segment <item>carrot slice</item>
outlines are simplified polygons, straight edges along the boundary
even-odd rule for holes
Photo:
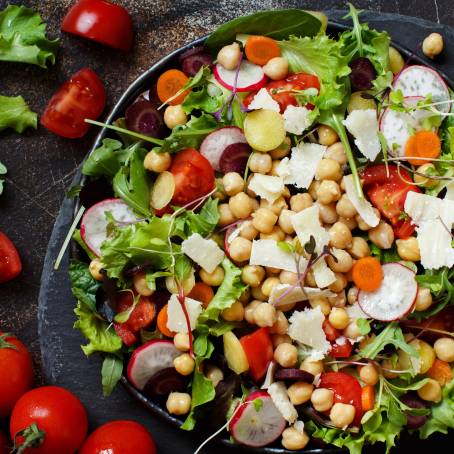
[[[368,257],[361,258],[353,265],[352,276],[353,281],[359,289],[370,292],[377,290],[380,286],[383,278],[383,271],[379,260],[370,256]]]
[[[363,411],[365,412],[373,409],[375,404],[375,391],[374,387],[370,385],[366,385],[366,386],[362,388],[361,395],[361,402]]]
[[[182,71],[175,69],[170,69],[172,70],[165,71],[159,78],[157,82],[157,94],[159,98],[162,103],[166,103],[170,105],[177,105],[182,103],[190,90],[186,90],[176,97],[172,99],[184,86],[187,82],[188,78]]]
[[[168,304],[164,305],[158,314],[157,321],[157,327],[162,334],[167,337],[174,337],[176,333],[175,333],[167,328],[168,314]]]
[[[276,41],[271,38],[264,36],[251,36],[246,40],[245,51],[248,60],[253,63],[263,66],[270,60],[275,57],[279,57],[281,54],[280,49]]]
[[[435,359],[433,364],[431,368],[427,372],[427,376],[435,380],[442,386],[443,386],[450,382],[453,376],[452,371],[450,365],[446,362],[439,359]]]
[[[405,146],[405,156],[409,157],[408,162],[413,165],[419,166],[423,164],[431,162],[430,160],[416,159],[411,159],[411,157],[424,158],[438,158],[441,152],[441,140],[435,132],[423,130],[417,132],[408,139]]]
[[[214,292],[211,287],[203,282],[197,282],[192,289],[188,295],[188,297],[201,302],[204,308],[208,307],[209,303],[210,303],[214,296]]]

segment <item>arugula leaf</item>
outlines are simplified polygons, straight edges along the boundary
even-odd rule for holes
[[[31,111],[22,96],[12,97],[0,96],[0,131],[9,128],[13,128],[16,132],[21,133],[29,127],[37,129],[37,114]],[[1,36],[0,38],[0,47],[1,45]]]
[[[104,397],[109,397],[118,382],[121,378],[123,370],[123,359],[117,356],[113,355],[106,355],[103,361],[101,372],[103,393]]]
[[[356,322],[357,326],[361,335],[367,335],[371,330],[371,325],[370,327],[371,320],[369,320],[364,318],[360,318],[356,320]]]
[[[180,215],[176,219],[173,233],[179,236],[183,239],[185,239],[193,233],[198,233],[202,236],[206,236],[213,232],[219,221],[218,200],[216,199],[209,198],[205,203],[199,212],[196,213],[192,211],[185,211]]]
[[[0,175],[4,175],[7,173],[7,169],[5,165],[1,162],[0,163]],[[0,178],[0,196],[3,192],[3,184],[5,180]]]
[[[48,40],[45,35],[46,29],[46,24],[42,22],[40,15],[31,9],[22,6],[10,5],[0,13],[0,60],[4,61],[19,62],[34,64],[46,68],[48,63],[54,64],[59,40]]]
[[[92,277],[87,264],[73,259],[70,263],[68,271],[72,286],[71,289],[73,294],[76,299],[85,305],[92,311],[96,313],[96,295],[97,291],[101,285],[101,283],[97,281]]]

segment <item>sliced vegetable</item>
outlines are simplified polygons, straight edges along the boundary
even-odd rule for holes
[[[245,170],[252,150],[248,144],[244,143],[236,143],[227,146],[221,156],[219,164],[220,170],[223,173],[236,172],[242,174]]]
[[[266,36],[259,36],[253,35],[249,36],[246,42],[245,49],[246,56],[249,61],[255,64],[262,66],[266,64],[270,59],[280,56],[280,48],[275,40]]]
[[[229,90],[233,90],[235,86],[237,92],[245,92],[258,90],[266,84],[267,79],[261,67],[244,59],[240,65],[240,69],[237,75],[237,70],[228,70],[218,63],[213,69],[213,74],[216,79],[221,85]]]
[[[362,90],[368,90],[372,88],[373,82],[376,78],[377,74],[374,67],[368,58],[364,57],[358,57],[350,63],[351,70],[350,77],[352,87],[355,91]]]
[[[210,303],[214,296],[214,292],[211,286],[206,284],[203,282],[197,282],[189,293],[188,297],[198,301],[202,302],[204,308],[208,307],[209,303]]]
[[[375,405],[375,391],[374,386],[368,385],[367,385],[362,388],[361,395],[361,401],[363,413],[373,409]]]
[[[132,104],[126,109],[125,118],[126,127],[131,130],[148,136],[158,138],[162,137],[164,130],[164,123],[161,114],[154,107],[153,103],[144,99],[139,99]]]
[[[277,381],[283,380],[286,381],[303,381],[308,383],[312,383],[314,379],[314,375],[306,371],[299,369],[286,368],[282,368],[277,370],[274,375],[274,379]]]
[[[433,363],[431,367],[427,372],[427,376],[437,381],[442,386],[444,386],[452,380],[453,376],[450,364],[445,361],[439,360],[441,359],[436,358]]]
[[[151,191],[150,200],[151,207],[156,210],[160,210],[167,206],[173,198],[175,190],[175,179],[172,173],[166,171],[162,171],[158,176]]]
[[[202,66],[212,66],[213,63],[211,57],[205,50],[204,46],[197,46],[183,53],[179,58],[183,71],[187,76],[192,77],[196,75]]]
[[[260,328],[251,334],[241,337],[240,342],[246,355],[249,365],[249,372],[252,378],[255,382],[259,382],[265,375],[269,365],[273,358],[273,345],[269,334],[267,328]]]
[[[346,358],[350,357],[352,353],[353,347],[350,341],[346,338],[344,338],[342,343],[334,342],[331,345],[331,349],[329,353],[329,355],[334,357],[335,358]]]
[[[178,373],[174,367],[167,367],[158,371],[150,377],[143,389],[144,394],[151,397],[162,396],[167,396],[171,392],[184,392],[186,388],[187,384],[182,375]]]
[[[157,327],[158,329],[164,336],[172,338],[177,334],[167,328],[168,314],[168,304],[165,304],[159,312],[158,314],[157,321]]]
[[[230,331],[224,334],[223,337],[224,355],[226,359],[228,366],[231,370],[237,374],[241,374],[249,369],[249,363],[244,349],[238,338],[236,337],[234,333]]]
[[[244,121],[244,132],[247,142],[253,149],[264,152],[270,151],[278,147],[284,140],[286,135],[283,117],[277,112],[266,109],[262,109],[248,113]]]
[[[172,105],[177,105],[182,103],[189,92],[189,90],[184,91],[176,97],[175,96],[187,83],[189,79],[182,71],[175,69],[170,69],[161,74],[157,82],[157,94],[161,102]]]
[[[368,257],[363,257],[357,260],[354,265],[352,271],[352,279],[356,286],[360,289],[368,292],[372,292],[378,289],[382,283],[383,273],[380,261],[374,257],[370,256]]]
[[[22,270],[22,263],[18,252],[12,241],[8,238],[6,234],[0,231],[0,283],[3,283],[12,280],[20,274]]]
[[[427,405],[414,393],[404,394],[400,399],[404,404],[413,409],[426,409]],[[419,428],[424,425],[428,418],[428,415],[413,415],[409,412],[405,412],[406,418],[407,419],[406,426],[409,429],[414,430]]]
[[[421,130],[423,131],[418,131],[408,139],[405,145],[405,156],[407,157],[410,164],[417,166],[431,162],[431,159],[438,158],[441,152],[441,141],[437,133],[433,131]],[[412,159],[413,157],[418,158],[429,158],[427,161],[422,159]]]

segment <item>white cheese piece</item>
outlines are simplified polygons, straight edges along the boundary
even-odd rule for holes
[[[345,309],[348,315],[351,320],[362,319],[360,318],[368,319],[371,317],[365,313],[362,309],[358,302],[355,302],[353,305],[349,306],[348,305]]]
[[[299,433],[304,434],[304,428],[305,426],[303,421],[299,420],[297,420],[293,425],[293,426]]]
[[[302,344],[312,347],[313,351],[310,357],[314,360],[323,358],[329,351],[331,346],[327,339],[324,331],[322,327],[325,317],[321,311],[320,305],[313,309],[307,308],[303,311],[295,311],[292,315],[289,320],[290,325],[288,331],[289,336],[296,341]]]
[[[188,328],[185,316],[183,310],[176,294],[172,294],[168,302],[168,313],[167,328],[173,332],[182,333],[188,333]],[[187,297],[185,297],[184,303],[188,313],[191,331],[195,329],[197,324],[197,320],[203,308],[201,302]]]
[[[347,129],[355,138],[354,142],[362,154],[371,161],[375,160],[381,149],[380,141],[378,135],[379,127],[377,117],[376,109],[366,109],[364,110],[355,110],[351,112],[343,122]]]
[[[254,240],[252,244],[251,256],[249,262],[252,265],[257,265],[285,270],[297,273],[295,255],[284,251],[277,245],[277,241],[270,239],[266,239],[264,240]],[[307,263],[306,259],[300,259],[300,271],[304,270]]]
[[[321,258],[313,265],[312,269],[315,281],[318,287],[321,288],[327,287],[336,281],[336,276],[334,272],[330,269],[326,263],[325,258]]]
[[[417,224],[423,221],[433,220],[438,218],[441,214],[444,201],[436,197],[411,191],[407,193],[404,208],[405,212],[411,217],[413,222]]]
[[[269,299],[269,303],[278,308],[281,306],[307,300],[313,298],[322,296],[329,297],[335,296],[335,294],[329,290],[310,287],[304,287],[304,293],[300,286],[295,286],[288,284],[278,284],[273,287]]]
[[[285,130],[293,134],[300,135],[311,125],[313,121],[309,117],[311,112],[305,107],[289,105],[283,113],[284,123]]]
[[[199,233],[194,233],[183,241],[181,246],[182,252],[192,259],[196,263],[202,267],[207,273],[212,273],[215,269],[222,261],[224,258],[224,253],[217,243],[211,239],[204,239]]]
[[[251,179],[249,183],[248,188],[254,192],[258,196],[267,200],[271,204],[280,197],[283,193],[285,189],[284,181],[281,177],[277,176],[272,176],[255,173]]]
[[[274,381],[274,375],[277,369],[277,363],[273,361],[271,361],[267,369],[266,375],[263,384],[262,383],[261,389],[268,389]]]
[[[267,391],[271,398],[274,404],[278,410],[282,415],[286,421],[290,423],[294,423],[298,417],[298,413],[296,409],[290,401],[285,384],[282,382],[276,382],[271,384]]]
[[[446,193],[444,199],[454,201],[454,181],[451,181],[446,187]]]
[[[277,101],[274,100],[269,93],[265,88],[261,88],[254,97],[250,104],[247,107],[252,110],[265,109],[280,112],[280,107]]]
[[[284,182],[284,183],[289,184],[288,181],[292,174],[291,172],[290,165],[290,160],[288,157],[284,157],[279,163],[277,167],[276,168],[276,174],[282,178],[283,178]]]
[[[369,226],[374,227],[378,225],[380,220],[379,216],[376,215],[370,202],[365,199],[360,199],[355,188],[353,177],[352,175],[346,175],[343,179],[347,196],[361,217]]]
[[[316,245],[316,252],[320,253],[329,242],[329,234],[325,228],[321,224],[319,216],[320,210],[318,205],[315,204],[310,207],[306,208],[292,216],[291,222],[300,242],[303,246],[309,241],[311,236],[314,237]]]

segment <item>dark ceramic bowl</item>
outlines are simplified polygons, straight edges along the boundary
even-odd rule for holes
[[[200,45],[205,41],[206,37],[202,37],[171,53],[154,64],[131,84],[126,90],[112,110],[105,121],[107,124],[111,123],[116,119],[123,116],[127,107],[142,93],[150,88],[157,79],[158,76],[166,69],[179,66],[178,58],[182,53],[195,46]],[[182,419],[177,418],[169,414],[162,404],[147,397],[131,385],[124,375],[121,380],[122,384],[135,399],[153,413],[160,416],[177,428],[182,424]],[[394,42],[393,46],[399,50],[405,59],[410,59],[415,63],[423,64],[427,66],[431,66],[427,61],[414,54],[408,49]],[[277,445],[258,449],[249,448],[250,452],[274,454],[288,454],[291,452],[284,449],[277,444]],[[323,454],[339,452],[339,448],[325,447],[315,447],[315,441],[313,449],[305,449],[304,453],[313,454]],[[112,132],[105,128],[103,128],[98,135],[90,151],[89,155],[100,145],[102,140],[110,135]],[[328,33],[332,34],[336,34],[349,28],[342,24],[330,21],[328,24]],[[239,446],[231,442],[227,433],[223,436],[217,438],[221,443],[234,449]],[[448,77],[437,68],[435,69],[441,74],[450,86],[454,86]],[[72,249],[72,256],[80,256],[80,250],[75,246]],[[80,183],[82,186],[88,177],[82,176]],[[75,213],[77,212],[80,204],[76,204]]]

